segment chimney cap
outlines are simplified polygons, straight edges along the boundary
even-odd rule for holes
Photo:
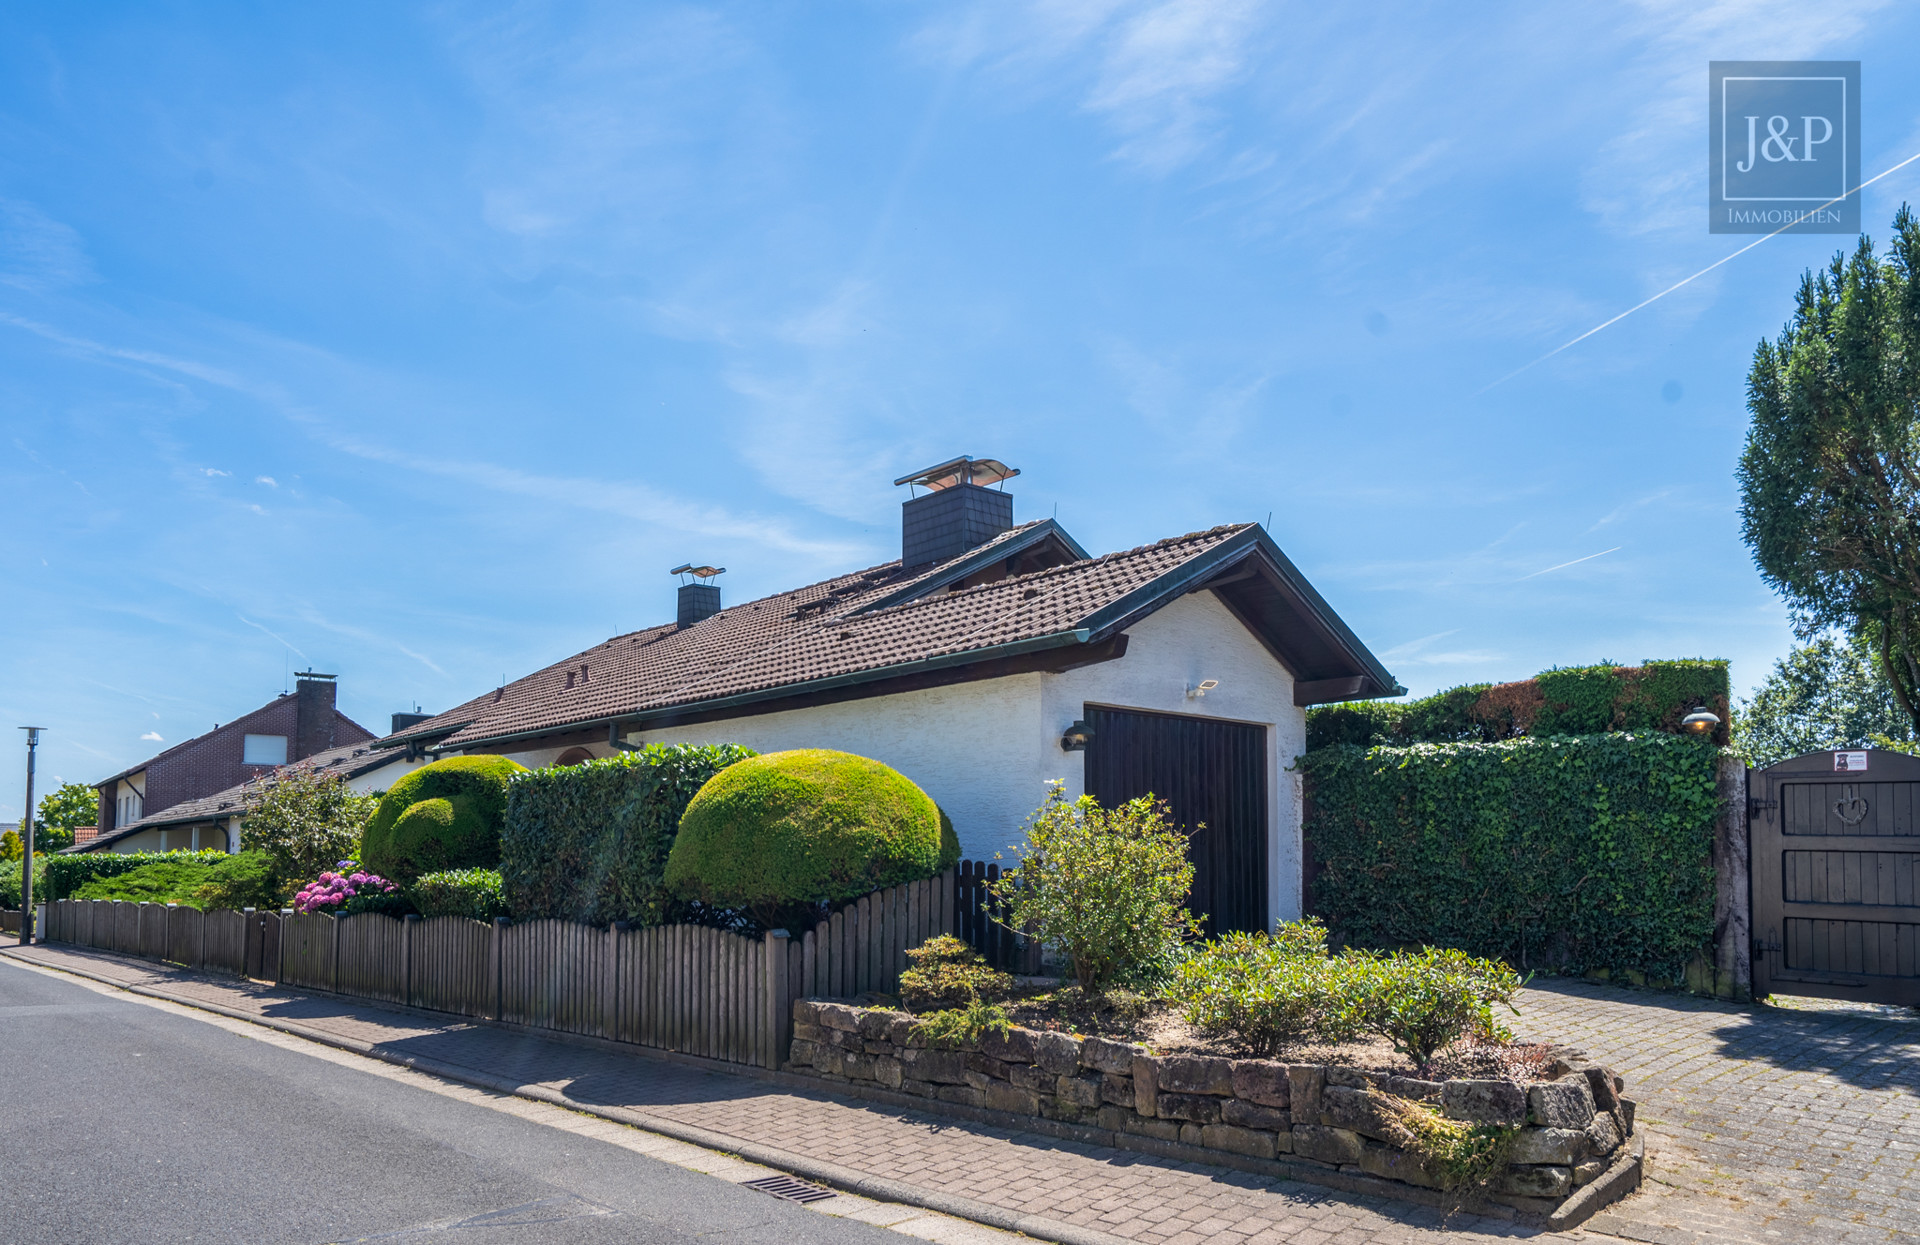
[[[696,566],[689,563],[670,569],[669,574],[677,575],[691,575],[700,580],[704,581],[709,580],[725,572],[726,568],[707,565]]]
[[[988,485],[1001,482],[1019,474],[1019,469],[1008,467],[998,460],[989,458],[976,459],[971,456],[964,455],[894,480],[895,486],[912,485],[936,491],[964,484]]]
[[[337,674],[321,673],[310,670],[307,671],[294,672],[297,679],[336,680]]]

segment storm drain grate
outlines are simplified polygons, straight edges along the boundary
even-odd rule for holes
[[[787,1175],[776,1175],[745,1182],[745,1186],[785,1199],[801,1203],[810,1203],[835,1197],[836,1193],[832,1190],[809,1183]]]

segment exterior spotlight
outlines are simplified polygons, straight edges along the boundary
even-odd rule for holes
[[[1220,682],[1216,679],[1203,679],[1199,683],[1187,685],[1186,694],[1188,699],[1195,699],[1204,697],[1208,692],[1218,687]]]
[[[1093,737],[1093,729],[1083,720],[1077,720],[1063,732],[1059,744],[1065,752],[1081,751],[1085,750]]]
[[[1720,718],[1702,705],[1696,707],[1692,712],[1682,719],[1681,728],[1690,734],[1703,737],[1711,735],[1721,723]]]

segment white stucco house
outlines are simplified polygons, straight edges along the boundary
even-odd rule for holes
[[[1301,913],[1301,802],[1291,760],[1304,750],[1304,708],[1316,703],[1393,695],[1403,690],[1257,524],[1228,525],[1094,558],[1052,519],[1014,525],[1011,496],[994,485],[1017,473],[994,461],[961,458],[899,481],[920,493],[904,505],[900,559],[724,609],[710,567],[691,571],[675,622],[616,637],[373,744],[417,756],[500,752],[530,767],[572,763],[658,742],[736,742],[762,751],[823,746],[877,758],[912,778],[949,813],[968,859],[989,859],[1015,841],[1053,779],[1110,803],[1153,792],[1195,833],[1196,909],[1210,914],[1214,929],[1263,928]]]

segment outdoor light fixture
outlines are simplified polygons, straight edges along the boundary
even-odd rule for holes
[[[1709,736],[1722,723],[1720,718],[1703,705],[1698,706],[1682,720],[1681,725],[1686,732],[1698,736]]]
[[[1066,729],[1059,742],[1064,752],[1085,751],[1093,736],[1093,729],[1083,720],[1077,720]]]
[[[1186,695],[1188,699],[1202,698],[1210,691],[1218,687],[1220,682],[1216,679],[1203,679],[1199,683],[1189,685],[1186,690]]]

